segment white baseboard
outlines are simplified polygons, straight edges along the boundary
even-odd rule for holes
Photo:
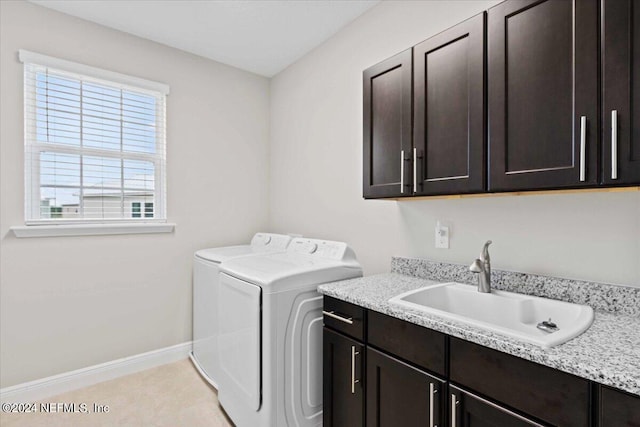
[[[102,382],[138,372],[158,366],[188,358],[192,347],[191,341],[133,356],[127,357],[96,365],[13,386],[0,389],[0,402],[5,403],[25,403],[32,402]]]

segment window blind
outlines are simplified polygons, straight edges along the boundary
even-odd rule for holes
[[[39,64],[21,52],[21,60],[24,56],[25,162],[25,217],[27,224],[75,222],[161,221],[166,219],[165,148],[165,92],[123,83],[127,76],[112,73],[116,78],[109,80],[71,71],[73,63],[33,54],[36,60],[44,58]],[[45,64],[48,58],[56,65],[61,63],[66,69],[55,68]],[[77,64],[81,72],[95,69]],[[112,75],[107,70],[93,74]],[[139,83],[140,79],[131,77],[132,81]]]

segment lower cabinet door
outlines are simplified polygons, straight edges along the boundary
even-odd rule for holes
[[[364,380],[362,375],[364,364],[364,345],[352,339],[325,327],[323,331],[323,427],[357,427],[364,426]]]
[[[543,425],[529,419],[513,412],[505,408],[451,385],[449,385],[448,408],[450,427],[526,427],[537,426],[542,427]]]
[[[636,396],[604,386],[601,387],[599,410],[600,416],[598,427],[640,427],[640,398]]]
[[[443,401],[441,397],[445,390],[443,381],[390,356],[368,347],[367,352],[367,365],[366,388],[367,392],[366,411],[367,426],[394,427],[398,426],[407,427],[418,426],[427,427],[443,426]]]

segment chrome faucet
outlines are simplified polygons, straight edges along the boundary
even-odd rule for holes
[[[476,259],[470,266],[470,271],[478,274],[478,292],[485,293],[491,293],[491,269],[490,258],[488,248],[488,246],[493,242],[490,240],[485,243],[479,259]]]

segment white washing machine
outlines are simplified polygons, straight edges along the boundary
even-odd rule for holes
[[[322,426],[322,297],[316,290],[319,284],[362,276],[362,270],[352,250],[344,243],[301,238],[294,238],[285,252],[225,261],[221,266],[220,281],[219,339],[220,369],[218,400],[234,423],[240,427]]]
[[[291,236],[265,233],[258,233],[253,236],[250,244],[217,248],[205,249],[196,252],[194,256],[193,283],[193,343],[190,357],[194,365],[203,377],[216,388],[219,375],[218,336],[218,309],[219,267],[221,262],[233,258],[284,251],[291,240]]]

